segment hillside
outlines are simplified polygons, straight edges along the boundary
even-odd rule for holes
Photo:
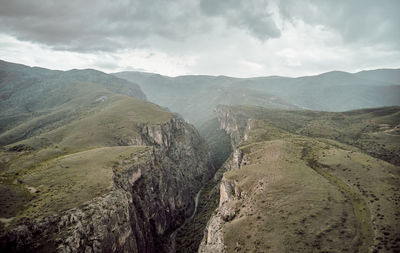
[[[233,152],[230,158],[223,166],[225,171],[220,184],[219,206],[207,224],[199,252],[260,252],[267,249],[273,252],[308,252],[313,251],[366,252],[370,251],[395,252],[399,249],[400,228],[399,198],[400,172],[398,155],[400,143],[398,127],[400,120],[400,107],[394,107],[363,110],[338,113],[303,111],[280,111],[248,106],[221,106],[217,109],[220,126],[230,135],[233,146]]]
[[[62,118],[66,120],[74,116],[74,111],[93,106],[94,100],[106,95],[110,92],[117,94],[122,94],[141,99],[146,99],[146,97],[138,85],[95,70],[81,70],[59,71],[27,66],[1,61],[0,63],[0,133],[21,123],[34,118],[42,117],[41,121],[45,124],[49,124]]]
[[[2,128],[0,132],[0,246],[1,252],[82,252],[89,248],[96,252],[124,251],[139,252],[167,251],[170,243],[169,236],[194,210],[193,196],[205,181],[212,177],[214,171],[206,145],[194,128],[179,117],[145,100],[145,95],[136,84],[93,70],[74,70],[65,72],[34,68],[2,62],[0,75],[1,85],[1,116]]]
[[[323,110],[398,103],[396,70],[378,70],[355,73],[331,72],[316,76],[296,78],[266,77],[241,79],[222,76],[182,76],[173,78],[149,73],[123,72],[116,77],[94,70],[58,71],[0,62],[0,249],[5,252],[262,252],[333,252],[397,252],[400,248],[400,215],[398,211],[400,202],[400,106],[393,106],[333,112]],[[195,123],[199,130],[186,122],[183,118]],[[380,98],[388,90],[392,94]]]

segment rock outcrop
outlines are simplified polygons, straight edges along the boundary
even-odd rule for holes
[[[211,178],[214,172],[209,160],[209,154],[205,145],[194,128],[179,118],[174,117],[165,123],[156,125],[142,124],[138,125],[140,137],[125,137],[120,141],[120,145],[145,145],[150,147],[139,155],[124,158],[113,165],[113,185],[109,192],[88,202],[84,205],[49,217],[45,217],[32,220],[26,220],[3,234],[0,239],[0,247],[3,252],[25,252],[30,251],[63,252],[162,252],[168,249],[168,235],[184,221],[194,210],[193,194],[200,189],[202,182]]]
[[[217,117],[220,124],[220,128],[224,130],[228,134],[230,135],[233,148],[235,148],[241,141],[245,141],[249,138],[248,133],[254,123],[253,120],[243,115],[239,114],[230,107],[221,105],[216,108]]]

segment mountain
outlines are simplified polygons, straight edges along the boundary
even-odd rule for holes
[[[83,70],[57,71],[34,67],[33,68],[22,65],[0,61],[0,133],[21,123],[34,119],[40,119],[40,124],[44,124],[48,125],[61,119],[67,122],[78,114],[76,111],[84,108],[93,106],[97,98],[110,92],[117,94],[122,94],[141,99],[146,99],[146,97],[138,85],[95,70]],[[5,144],[1,140],[0,143]]]
[[[260,107],[242,106],[220,106],[216,109],[220,126],[231,138],[233,153],[221,168],[224,172],[219,185],[214,188],[219,189],[218,204],[207,223],[198,252],[258,252],[266,250],[273,252],[372,252],[376,251],[395,252],[400,248],[398,237],[400,224],[399,215],[400,149],[400,107],[392,107],[373,109],[366,109],[341,113],[298,110],[294,111],[272,110]]]
[[[255,83],[247,85],[258,87],[256,89],[264,90],[281,97],[305,109],[331,111],[341,111],[386,106],[399,105],[400,97],[400,82],[395,83],[391,83],[379,80],[360,78],[355,74],[337,71],[333,71],[314,76],[294,78],[258,78],[252,79]],[[399,71],[395,70],[387,70],[394,76]]]
[[[213,176],[214,172],[207,146],[194,127],[178,116],[152,103],[145,101],[145,95],[137,85],[108,74],[93,70],[56,71],[2,62],[0,68],[1,123],[0,138],[0,252],[81,252],[89,250],[96,252],[164,252],[169,249],[171,232],[181,225],[194,211],[194,196],[205,182]]]
[[[150,100],[181,114],[191,122],[198,126],[212,118],[212,110],[217,104],[238,105],[255,105],[273,109],[291,109],[298,108],[329,111],[340,111],[396,105],[400,105],[400,70],[396,69],[365,71],[353,74],[345,72],[336,71],[324,73],[319,75],[293,78],[275,76],[251,78],[235,78],[223,76],[189,76],[167,77],[156,74],[136,72],[124,72],[113,74],[119,77],[138,83],[148,96]]]
[[[213,110],[218,104],[239,105],[244,104],[264,106],[270,108],[293,109],[297,107],[276,96],[268,93],[268,92],[257,90],[250,87],[238,85],[234,86],[233,84],[241,81],[241,79],[222,76],[215,77],[213,76],[181,76],[173,78],[155,74],[135,72],[121,72],[113,75],[133,82],[137,82],[148,96],[149,100],[160,105],[167,107],[172,111],[177,112],[190,122],[198,126],[209,120],[213,117]]]
[[[400,106],[385,106],[399,103],[397,70],[379,70],[350,73],[334,71],[315,76],[294,78],[280,77],[235,78],[224,76],[192,76],[168,77],[150,73],[126,72],[111,75],[95,70],[58,71],[26,66],[2,61],[0,69],[0,252],[265,252],[397,252],[400,248],[399,232],[400,222]],[[348,108],[357,110],[336,112]],[[196,128],[183,119],[196,124]]]
[[[400,83],[400,69],[379,69],[375,70],[361,71],[360,72],[353,74],[356,76],[360,78],[378,81],[385,82],[385,83],[398,84]]]

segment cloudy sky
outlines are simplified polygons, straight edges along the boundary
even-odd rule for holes
[[[79,0],[60,1],[56,0],[0,0],[0,59],[30,65],[56,69],[93,68],[108,72],[131,70],[153,72],[173,76],[187,74],[225,75],[242,77],[272,75],[295,76],[314,74],[334,70],[354,71],[378,68],[400,68],[400,1],[395,0],[261,0],[112,0],[83,1]]]

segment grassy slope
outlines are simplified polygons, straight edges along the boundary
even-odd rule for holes
[[[40,119],[34,119],[25,123],[28,128],[38,122],[37,131],[29,137],[2,147],[0,151],[0,201],[1,211],[0,216],[6,224],[10,222],[10,218],[16,217],[12,223],[16,222],[23,218],[31,218],[54,213],[78,206],[93,198],[106,192],[111,185],[112,169],[112,161],[119,161],[124,157],[130,156],[147,148],[129,146],[121,147],[121,140],[138,137],[137,125],[143,123],[156,124],[168,121],[174,115],[151,103],[127,96],[110,93],[94,92],[79,98],[71,103],[68,109],[75,110],[75,116],[66,120],[57,120],[51,125],[40,125]],[[106,95],[107,99],[103,101],[95,101],[99,96],[102,97]],[[60,107],[52,109],[56,113],[66,108]],[[86,101],[89,106],[83,106],[84,102],[80,103],[79,100]],[[18,129],[12,129],[10,131],[21,131]]]
[[[358,147],[370,154],[394,164],[400,165],[400,136],[399,132],[400,118],[400,107],[388,107],[351,111],[339,113],[331,112],[305,111],[288,111],[270,110],[259,107],[235,106],[236,110],[245,117],[250,117],[259,119],[263,119],[272,126],[290,132],[312,137],[318,137],[331,139]]]
[[[362,119],[374,120],[378,124],[389,124],[391,129],[398,124],[398,108],[389,108],[345,113],[345,124],[335,119],[343,114],[308,112],[277,112],[259,108],[237,107],[237,111],[257,119],[250,134],[250,139],[239,147],[250,158],[246,165],[239,169],[226,173],[224,177],[237,182],[245,197],[232,204],[236,207],[236,217],[224,226],[224,237],[229,251],[249,252],[250,251],[261,252],[266,249],[276,252],[288,251],[293,252],[302,252],[312,250],[346,252],[365,252],[369,246],[379,249],[395,250],[399,248],[400,233],[399,229],[400,225],[399,200],[400,172],[399,167],[368,155],[357,147],[347,145],[330,139],[334,139],[354,144],[365,126]],[[389,142],[395,150],[400,145],[397,138]],[[324,123],[325,127],[320,127],[319,122]],[[361,135],[370,133],[363,130]],[[371,129],[372,133],[380,127]],[[378,137],[377,144],[382,139]]]
[[[28,121],[41,117],[40,121],[44,124],[51,124],[55,122],[60,122],[60,119],[65,118],[65,121],[74,117],[87,107],[91,107],[94,99],[85,99],[98,95],[97,98],[108,93],[126,95],[145,100],[145,96],[137,84],[97,71],[88,69],[84,70],[59,71],[26,66],[7,62],[0,60],[0,134]],[[7,143],[4,142],[4,138],[0,138],[0,144],[4,145],[16,140],[12,139]],[[31,121],[28,125],[35,131],[35,125]],[[20,137],[21,139],[29,137],[25,135]],[[32,134],[32,131],[28,131],[28,134]]]
[[[90,200],[107,192],[112,186],[113,164],[126,158],[136,156],[141,152],[146,151],[149,147],[103,147],[80,152],[51,159],[36,165],[35,168],[20,173],[19,179],[24,188],[29,191],[28,196],[32,198],[27,206],[19,216],[22,217],[42,217],[72,208],[76,207]],[[10,205],[15,202],[9,202]]]
[[[151,103],[121,95],[116,95],[109,98],[109,101],[105,101],[106,105],[97,108],[86,115],[82,115],[74,121],[44,134],[21,142],[28,145],[41,145],[42,142],[56,144],[71,148],[75,148],[91,146],[101,146],[118,145],[118,140],[128,136],[133,137],[137,136],[136,127],[137,123],[146,123],[155,124],[165,122],[170,119],[173,115],[163,110],[159,107]]]

